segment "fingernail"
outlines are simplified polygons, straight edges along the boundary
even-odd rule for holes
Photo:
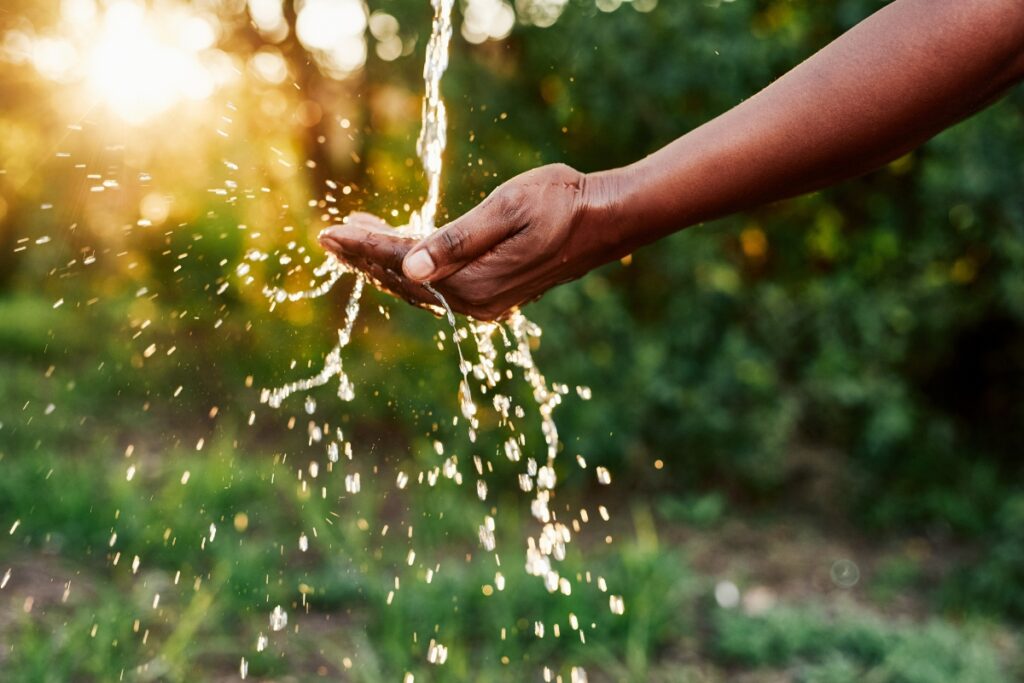
[[[407,276],[415,280],[425,280],[432,274],[435,269],[435,265],[429,253],[424,249],[415,252],[407,256],[403,263],[403,268]]]

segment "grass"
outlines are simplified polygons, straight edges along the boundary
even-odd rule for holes
[[[829,614],[818,605],[800,608],[780,608],[756,617],[723,610],[715,614],[715,655],[723,661],[761,668],[788,669],[793,680],[811,683],[844,683],[858,681],[877,683],[942,683],[948,681],[971,683],[998,683],[1011,680],[1002,670],[996,653],[981,631],[967,627],[956,627],[940,621],[920,623],[890,623],[869,614],[852,611]]]
[[[412,485],[400,493],[391,486],[396,470],[421,471],[440,462],[430,445],[435,430],[407,433],[387,415],[398,408],[370,392],[367,411],[343,423],[361,449],[352,461],[312,479],[304,424],[288,425],[287,416],[261,413],[255,427],[247,426],[255,398],[235,389],[245,383],[245,364],[235,359],[198,380],[190,368],[203,366],[202,349],[181,347],[176,363],[140,365],[145,339],[129,344],[74,333],[46,300],[24,297],[0,302],[0,316],[34,321],[16,335],[0,330],[0,408],[0,528],[0,576],[10,568],[10,582],[0,593],[0,679],[6,682],[235,680],[244,656],[251,680],[397,681],[410,671],[417,682],[538,680],[545,665],[567,678],[570,666],[586,666],[592,681],[765,681],[916,683],[1009,680],[1019,656],[998,629],[954,624],[935,615],[917,624],[884,618],[865,608],[839,610],[795,600],[757,615],[718,608],[711,597],[716,578],[694,572],[682,546],[663,540],[681,528],[711,538],[737,515],[719,494],[677,499],[633,497],[616,507],[610,524],[594,519],[564,561],[565,574],[577,578],[572,596],[552,595],[523,570],[523,539],[536,528],[521,497],[499,466],[487,505],[444,478],[436,487]],[[870,587],[880,601],[905,592],[917,571],[894,560]],[[500,562],[479,550],[475,529],[492,504],[497,511]],[[432,637],[449,646],[448,662],[439,668],[424,661]],[[123,314],[115,304],[79,315],[116,327]],[[356,496],[342,494],[341,477],[352,468],[362,472],[363,490]],[[612,615],[598,577],[625,598],[625,615]],[[273,634],[267,618],[275,604],[288,610],[288,628]],[[599,501],[580,486],[565,491],[593,511]],[[269,637],[266,650],[256,652],[259,634]],[[297,547],[300,533],[311,541],[305,553]],[[534,635],[535,621],[545,624],[544,638]],[[507,584],[497,591],[498,570]],[[469,446],[452,439],[456,452]],[[427,570],[439,567],[428,584]]]

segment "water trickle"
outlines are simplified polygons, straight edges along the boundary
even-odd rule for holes
[[[556,564],[564,559],[572,536],[570,528],[558,520],[550,505],[557,483],[555,464],[559,447],[559,434],[553,413],[570,391],[567,385],[550,384],[538,368],[532,354],[542,334],[541,328],[516,309],[502,322],[469,321],[462,329],[443,294],[428,282],[424,286],[435,297],[450,326],[461,373],[457,397],[471,442],[475,442],[480,424],[473,392],[474,381],[482,394],[490,393],[504,380],[513,378],[515,369],[529,387],[539,418],[544,445],[542,457],[526,457],[525,470],[516,476],[523,492],[532,492],[531,511],[541,527],[539,533],[526,539],[525,571],[541,579],[549,592],[571,595],[572,580],[560,574]],[[440,87],[448,62],[454,0],[430,0],[434,13],[424,68],[425,91],[417,150],[426,176],[427,192],[422,206],[410,216],[409,224],[396,229],[399,234],[420,239],[436,230],[436,224],[447,129],[447,115]],[[331,255],[312,271],[314,278],[308,290],[294,291],[269,286],[262,288],[272,310],[280,304],[319,297],[328,293],[347,272],[355,276],[336,344],[326,355],[319,373],[277,388],[262,389],[261,402],[278,409],[290,395],[321,387],[337,377],[339,398],[351,402],[355,388],[344,370],[342,354],[352,337],[366,278]],[[499,418],[497,427],[509,430],[501,448],[509,462],[521,463],[527,441],[515,422],[526,417],[526,410],[506,394],[494,392],[491,401]],[[442,467],[419,473],[419,481],[433,487],[441,474],[460,485],[463,479],[456,456],[449,456]],[[479,541],[485,552],[496,552],[495,518],[487,514],[479,528]],[[235,272],[246,284],[253,281],[251,264],[268,260],[270,255],[251,249]],[[340,430],[336,438],[325,446],[329,462],[338,462],[342,443],[347,457],[352,459],[351,443],[343,441]],[[442,665],[447,658],[447,647],[431,640],[427,655],[428,662]],[[277,631],[287,626],[287,615],[278,605],[271,614],[271,629]],[[360,492],[360,475],[352,472],[345,477],[345,489],[350,495]],[[475,361],[469,361],[461,343],[472,337],[478,353]],[[486,501],[488,489],[485,479],[475,480],[478,499]],[[622,597],[611,596],[610,608],[613,613],[622,614]],[[316,400],[307,394],[304,405],[307,415],[316,413]],[[411,477],[400,471],[396,479],[397,489],[405,489]],[[591,398],[591,389],[580,385],[575,391],[583,401]],[[586,681],[586,672],[576,667],[571,674],[573,681]],[[599,467],[597,477],[602,484],[610,483],[610,473]],[[535,626],[537,637],[543,637],[544,625],[538,621]],[[302,534],[299,548],[305,552],[309,540]],[[495,583],[503,590],[505,578],[499,573]],[[475,457],[478,474],[483,475],[481,460]],[[407,562],[412,566],[415,552],[410,549]],[[576,456],[580,467],[587,467],[583,456]],[[436,442],[438,456],[443,454],[443,444]],[[604,506],[600,507],[602,518],[609,519]],[[427,570],[428,582],[434,571]],[[579,515],[586,521],[585,509]]]

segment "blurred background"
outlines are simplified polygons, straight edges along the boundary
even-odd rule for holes
[[[569,682],[571,666],[585,666],[590,681],[998,682],[1024,677],[1020,624],[1024,613],[1024,201],[1024,94],[1021,90],[878,172],[835,188],[687,231],[553,292],[526,310],[545,330],[536,358],[549,379],[592,388],[589,402],[570,393],[556,414],[562,433],[559,502],[590,509],[592,519],[565,560],[568,574],[603,576],[626,601],[623,616],[610,614],[607,597],[584,582],[571,596],[551,595],[522,569],[523,543],[534,524],[512,467],[496,460],[487,503],[450,481],[397,489],[395,473],[431,470],[452,453],[494,452],[491,434],[472,447],[456,426],[458,367],[442,321],[371,291],[344,357],[357,397],[343,404],[329,387],[290,400],[277,412],[259,405],[259,390],[313,373],[334,341],[351,279],[322,299],[268,308],[262,284],[308,285],[318,229],[359,208],[402,224],[423,199],[424,181],[414,149],[420,123],[423,54],[432,14],[427,0],[4,1],[0,14],[0,672],[3,681],[207,681],[248,680],[445,681],[540,681],[545,665]],[[443,83],[450,119],[441,219],[459,216],[504,179],[539,164],[561,160],[587,172],[628,163],[739,103],[885,3],[878,0],[457,0],[450,69]],[[310,444],[312,419],[343,428],[354,455],[329,473],[321,444]],[[477,525],[495,511],[506,585],[496,587],[494,560],[478,550]],[[244,278],[236,269],[249,248],[292,257],[258,262]],[[424,658],[431,637],[449,647],[448,663],[432,667]],[[267,618],[275,604],[289,612],[288,628],[272,633]],[[347,494],[340,479],[358,471],[363,491]],[[592,478],[596,464],[613,472],[610,488]]]

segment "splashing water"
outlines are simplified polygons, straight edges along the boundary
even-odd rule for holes
[[[549,384],[531,355],[543,330],[517,310],[506,321],[486,323],[470,320],[466,328],[461,328],[443,295],[428,283],[423,286],[436,297],[451,327],[462,376],[458,392],[460,411],[467,422],[469,439],[475,443],[479,424],[471,383],[477,381],[481,394],[491,394],[499,425],[510,432],[501,449],[512,463],[521,461],[526,443],[523,433],[516,428],[516,421],[526,417],[526,411],[509,396],[492,390],[517,367],[530,389],[538,412],[546,448],[542,458],[527,457],[525,471],[517,476],[523,492],[534,492],[530,511],[542,527],[538,535],[527,539],[525,571],[540,578],[549,592],[571,593],[572,579],[560,575],[556,563],[564,560],[573,532],[550,507],[557,483],[555,466],[560,436],[552,413],[569,391],[567,385]],[[435,231],[448,118],[439,88],[447,65],[452,28],[451,17],[454,0],[431,0],[434,14],[424,69],[425,93],[422,110],[423,123],[416,147],[428,182],[425,203],[398,232],[411,237],[423,238]],[[338,396],[346,402],[354,399],[354,388],[343,368],[342,353],[351,340],[366,278],[332,256],[312,271],[316,279],[307,290],[293,292],[269,286],[262,289],[273,310],[279,304],[326,295],[346,273],[354,273],[355,280],[335,346],[327,353],[322,370],[313,376],[261,392],[261,401],[276,409],[292,394],[320,387],[338,378]],[[494,517],[488,514],[480,528],[480,544],[497,558]],[[448,648],[432,641],[428,658],[429,663],[444,664]],[[442,472],[446,478],[462,483],[456,458],[447,459]],[[471,335],[477,347],[477,362],[467,360],[462,345]],[[271,619],[271,630],[283,629],[288,617],[277,607]],[[359,492],[359,474],[346,476],[346,491],[351,494]],[[620,596],[611,596],[610,611],[621,615],[625,609]],[[269,255],[253,250],[245,256],[250,263],[266,260]],[[479,478],[475,488],[481,501],[487,497],[487,484]],[[338,442],[327,444],[329,460],[338,461]],[[507,370],[501,371],[496,337],[500,338]],[[236,274],[247,278],[251,266],[243,261]],[[400,472],[396,484],[401,489],[409,483],[409,476]],[[586,680],[585,672],[577,667],[572,673],[572,680]],[[611,481],[606,469],[600,468],[598,478],[602,484]],[[576,387],[583,400],[590,399],[590,388]],[[435,485],[437,472],[427,472],[427,485]],[[478,457],[474,457],[477,473],[482,476],[484,470]],[[538,637],[543,637],[543,623],[537,622]],[[597,584],[602,591],[608,590],[602,577]],[[576,456],[581,469],[587,466],[582,456]],[[578,517],[586,523],[588,514],[582,509]],[[345,444],[346,454],[351,460],[351,445]],[[602,517],[608,519],[602,505]]]

